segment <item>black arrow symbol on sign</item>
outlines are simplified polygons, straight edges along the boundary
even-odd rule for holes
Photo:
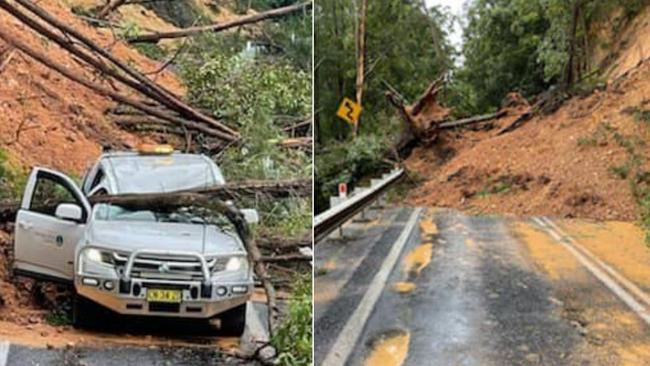
[[[352,103],[348,100],[345,101],[345,106],[348,110],[346,114],[346,117],[353,121],[355,120],[352,114],[354,110],[354,105],[353,107]]]

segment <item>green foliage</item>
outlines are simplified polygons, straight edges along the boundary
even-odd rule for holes
[[[265,53],[253,55],[242,52],[246,43],[240,34],[226,35],[205,34],[195,38],[189,49],[183,55],[179,63],[180,73],[187,87],[190,102],[214,115],[239,131],[243,137],[242,143],[227,148],[215,158],[229,181],[251,179],[274,180],[311,177],[312,167],[311,156],[301,151],[279,147],[278,142],[287,137],[283,129],[287,117],[305,118],[311,111],[311,82],[310,73],[295,66],[286,55],[280,58],[276,54],[270,55]],[[274,202],[257,201],[248,203],[248,207],[255,207],[261,212],[261,222],[256,231],[268,234],[291,236],[302,234],[311,227],[311,204],[309,200],[299,199],[288,199]]]
[[[650,123],[650,110],[649,110],[638,108],[634,111],[634,117],[637,122],[639,122]]]
[[[311,79],[309,74],[280,61],[272,61],[248,59],[238,55],[230,56],[215,51],[206,61],[203,65],[197,68],[182,68],[184,79],[190,88],[189,97],[192,102],[210,111],[217,116],[231,120],[244,128],[248,128],[251,123],[259,124],[252,119],[267,116],[271,117],[283,115],[300,116],[309,115],[311,102]],[[218,98],[214,97],[218,91]]]
[[[45,320],[49,325],[56,326],[66,326],[72,324],[72,320],[70,316],[66,311],[60,310],[53,310],[46,315]]]
[[[463,115],[492,111],[498,108],[502,99],[508,92],[516,91],[527,97],[533,96],[557,84],[565,88],[573,87],[571,91],[580,95],[591,92],[602,84],[597,77],[582,79],[594,71],[588,61],[591,53],[598,44],[604,44],[597,39],[598,32],[593,31],[594,26],[607,22],[617,33],[626,22],[648,4],[646,0],[477,0],[470,3],[467,12],[467,19],[464,31],[463,64],[454,74],[454,82],[451,86],[448,101],[456,110],[456,114]],[[618,10],[624,10],[624,15],[614,17]]]
[[[630,162],[625,162],[627,163],[617,166],[613,166],[609,168],[610,173],[611,173],[620,179],[626,179],[629,175],[631,168],[632,168]]]
[[[278,352],[277,363],[280,365],[295,366],[312,365],[312,286],[311,275],[299,277],[296,281],[290,302],[288,312],[286,317],[281,325],[277,330],[271,342]]]
[[[245,58],[237,54],[226,54],[220,50],[201,58],[199,66],[196,59],[189,59],[181,64],[181,72],[189,90],[189,97],[192,102],[238,128],[244,138],[244,144],[227,149],[219,159],[223,169],[229,179],[284,179],[309,176],[311,172],[310,157],[302,152],[284,149],[277,144],[285,135],[277,121],[281,116],[306,116],[310,114],[311,96],[310,74],[279,60],[262,60]]]
[[[548,83],[544,76],[544,65],[538,62],[538,50],[542,44],[544,35],[549,26],[549,20],[545,17],[544,8],[540,1],[518,0],[478,0],[471,3],[467,13],[467,24],[464,30],[463,66],[455,72],[449,98],[450,103],[457,108],[457,114],[475,114],[496,109],[505,95],[512,91],[520,91],[524,96],[538,93],[547,88]]]
[[[452,50],[445,37],[445,29],[449,28],[451,20],[449,16],[435,8],[428,9],[428,15],[422,8],[420,2],[406,2],[399,0],[377,2],[369,2],[366,31],[366,77],[364,90],[362,119],[360,130],[361,135],[372,134],[380,130],[386,130],[386,116],[395,113],[386,101],[384,81],[388,82],[407,98],[413,100],[423,92],[429,83],[452,66]],[[316,105],[319,143],[326,145],[332,140],[341,141],[350,137],[351,128],[334,115],[343,97],[353,97],[355,93],[356,66],[355,27],[356,10],[353,2],[340,0],[324,0],[315,9],[315,39],[316,53],[315,62],[317,66],[315,80]]]
[[[142,54],[153,60],[162,60],[167,56],[167,52],[161,47],[156,43],[137,43],[132,45]]]
[[[122,39],[127,39],[138,36],[142,33],[142,29],[136,22],[132,21],[126,21],[121,23],[117,31],[117,35]]]
[[[24,172],[14,168],[8,162],[6,153],[0,148],[0,200],[5,199],[17,199],[21,197],[27,180],[27,174]]]
[[[453,51],[446,38],[446,30],[451,27],[452,18],[438,7],[424,9],[421,2],[394,0],[369,2],[366,26],[366,70],[359,138],[351,139],[352,127],[336,116],[336,110],[344,97],[354,99],[356,72],[356,38],[355,34],[357,10],[354,2],[339,0],[323,0],[315,8],[315,91],[316,113],[315,117],[317,140],[315,179],[315,205],[317,213],[328,206],[328,196],[335,194],[338,183],[345,182],[353,186],[366,175],[375,174],[391,165],[383,161],[404,128],[404,123],[388,103],[384,94],[387,88],[385,83],[389,83],[407,99],[412,101],[419,97],[431,82],[450,69],[453,62]]]
[[[492,194],[496,194],[507,193],[511,191],[512,187],[512,183],[505,177],[501,177],[495,180],[490,180],[483,189],[476,194],[480,197],[484,197]]]
[[[390,136],[365,134],[360,136],[355,140],[344,142],[330,143],[327,148],[316,152],[315,187],[315,199],[316,211],[322,211],[329,205],[328,197],[336,194],[338,183],[346,183],[352,188],[363,177],[369,174],[376,175],[378,171],[388,168],[388,164],[381,160],[392,144]]]

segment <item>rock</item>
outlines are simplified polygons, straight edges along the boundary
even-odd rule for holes
[[[48,332],[44,331],[43,331],[39,334],[43,337],[47,337],[49,334]]]
[[[25,327],[27,330],[32,330],[34,329],[34,325],[32,324],[30,324]]]
[[[73,342],[69,342],[67,343],[66,344],[66,349],[71,349],[75,347],[75,343]]]
[[[30,318],[29,316],[28,322],[32,324],[36,324],[40,323],[40,319],[36,316],[31,316]]]
[[[46,342],[46,348],[52,350],[50,349],[54,349],[54,345],[48,342],[47,344]]]
[[[530,353],[525,356],[526,361],[530,362],[531,363],[539,363],[541,358],[540,357],[538,354],[534,353]]]
[[[522,352],[526,352],[529,351],[529,347],[528,346],[524,344],[525,345],[521,345],[517,348]]]

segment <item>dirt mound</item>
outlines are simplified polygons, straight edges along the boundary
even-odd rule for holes
[[[487,131],[444,132],[435,146],[417,148],[407,161],[406,166],[424,179],[423,185],[411,192],[408,200],[411,204],[455,207],[480,212],[506,213],[518,215],[544,215],[601,219],[636,220],[639,215],[633,192],[634,183],[639,184],[649,168],[646,142],[650,136],[650,111],[650,61],[630,71],[628,76],[610,85],[603,91],[597,90],[587,97],[571,99],[552,115],[534,118],[518,129],[505,135],[498,135],[499,128],[508,125],[528,107],[520,104],[510,109],[508,115],[494,122],[494,128]]]
[[[121,148],[136,146],[142,139],[122,131],[104,116],[104,111],[115,106],[112,101],[64,78],[17,51],[8,50],[0,57],[0,61],[12,57],[0,71],[0,148],[6,151],[11,164],[18,167],[41,165],[80,175],[91,161],[100,154],[102,145],[111,145]],[[110,30],[91,27],[74,15],[61,1],[39,2],[46,10],[111,51],[119,58],[137,67],[144,72],[156,70],[160,64],[147,58],[123,42],[116,40]],[[88,79],[101,82],[102,77],[84,68],[66,52],[55,45],[46,42],[6,12],[0,10],[0,22],[6,31]],[[178,93],[184,92],[180,83],[172,73],[164,72],[157,76],[157,82]],[[7,47],[0,39],[0,48]],[[108,87],[118,87],[104,83]]]

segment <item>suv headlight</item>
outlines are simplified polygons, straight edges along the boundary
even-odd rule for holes
[[[243,256],[234,256],[226,259],[225,264],[220,265],[222,266],[216,266],[213,269],[213,273],[224,272],[248,271],[249,264],[248,263],[247,257]]]
[[[108,265],[112,266],[115,264],[114,259],[113,253],[109,251],[105,251],[94,248],[91,248],[84,250],[83,255],[85,261]]]

